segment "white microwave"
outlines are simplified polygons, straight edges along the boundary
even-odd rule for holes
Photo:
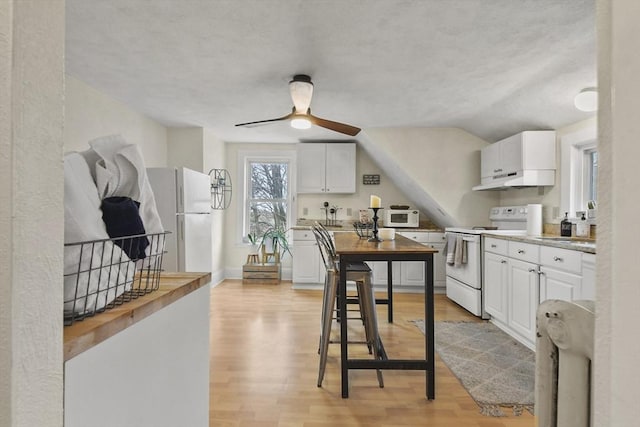
[[[409,227],[407,228],[415,227],[413,228],[419,227],[419,212],[416,210],[406,209],[408,210],[394,209],[383,210],[383,225],[386,227]]]

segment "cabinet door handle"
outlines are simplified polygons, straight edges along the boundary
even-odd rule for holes
[[[537,270],[533,268],[530,268],[529,270],[528,268],[528,272],[532,273],[536,272],[534,273],[537,273]]]
[[[497,248],[497,245],[495,244],[491,244],[491,248]]]
[[[503,264],[506,264],[507,262],[507,260],[503,260],[505,259],[501,260],[502,265]]]
[[[517,251],[519,254],[524,254],[525,252],[525,250],[521,249]]]
[[[554,256],[553,260],[557,262],[563,262],[563,258],[556,256]]]

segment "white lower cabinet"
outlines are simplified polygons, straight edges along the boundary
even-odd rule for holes
[[[374,285],[382,285],[386,286],[388,282],[388,263],[385,261],[370,261],[366,263],[372,268],[372,278]],[[400,268],[399,263],[393,263],[393,274],[392,279],[394,284],[400,284]]]
[[[513,259],[509,259],[508,266],[508,284],[509,288],[508,297],[508,308],[507,325],[514,331],[522,336],[528,343],[533,345],[535,343],[536,323],[536,312],[538,304],[538,288],[539,284],[538,265],[533,263]]]
[[[595,284],[596,280],[596,254],[584,253],[582,257],[582,294],[581,299],[590,300],[595,300],[596,292]]]
[[[294,230],[292,249],[293,258],[292,267],[292,278],[293,284],[320,284],[324,282],[325,268],[313,233],[309,230]],[[439,251],[434,256],[434,287],[437,292],[444,293],[446,279],[444,247],[444,233],[438,232],[431,232],[417,231],[415,232],[399,232],[399,234],[423,244],[433,247]],[[401,289],[420,291],[424,290],[424,263],[420,261],[393,262],[393,285]],[[386,261],[368,261],[367,264],[371,267],[373,284],[380,286],[386,286],[388,281],[388,265]]]
[[[571,301],[583,299],[582,290],[582,253],[577,251],[551,247],[541,247],[540,288],[540,302],[550,299],[557,299],[567,301]]]
[[[582,299],[581,293],[582,277],[578,275],[550,268],[541,265],[540,272],[540,302],[550,299],[555,299],[567,301],[572,301]]]
[[[444,233],[436,232],[415,231],[415,232],[402,231],[397,233],[424,245],[431,246],[439,251],[433,255],[434,272],[433,270],[434,282],[434,289],[438,292],[444,293],[446,285],[445,257],[443,253],[444,245]],[[393,263],[393,280],[394,286],[423,290],[424,286],[425,273],[424,262],[420,261],[404,261]],[[376,285],[387,285],[387,262],[371,262],[369,264],[373,270],[373,280]]]
[[[486,252],[484,260],[484,305],[485,311],[495,319],[505,323],[507,322],[508,288],[508,259],[503,255]]]
[[[293,257],[292,268],[292,282],[306,284],[319,284],[324,282],[325,268],[321,258],[320,251],[312,231],[308,230],[294,230],[292,250]]]
[[[485,311],[491,315],[491,321],[528,347],[535,349],[536,313],[539,303],[548,299],[556,299],[570,301],[581,299],[595,299],[595,255],[580,251],[490,237],[485,236],[483,258],[484,289],[483,300]]]

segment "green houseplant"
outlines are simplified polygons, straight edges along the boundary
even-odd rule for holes
[[[251,245],[250,250],[250,254],[258,254],[260,250],[260,246],[262,242],[258,242],[258,237],[254,234],[249,233],[247,236],[247,241],[248,239]]]
[[[279,263],[280,258],[287,253],[291,254],[290,248],[288,242],[287,231],[279,227],[271,227],[264,231],[261,241],[263,260],[264,263],[270,256],[274,256],[275,262]]]

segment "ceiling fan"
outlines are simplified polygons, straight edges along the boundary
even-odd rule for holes
[[[352,136],[357,135],[361,129],[350,125],[320,118],[311,114],[310,105],[313,92],[313,84],[309,75],[298,74],[289,83],[290,94],[294,104],[291,113],[278,118],[237,124],[235,126],[251,127],[278,121],[290,120],[292,127],[299,129],[306,129],[310,128],[312,124],[337,132]]]

